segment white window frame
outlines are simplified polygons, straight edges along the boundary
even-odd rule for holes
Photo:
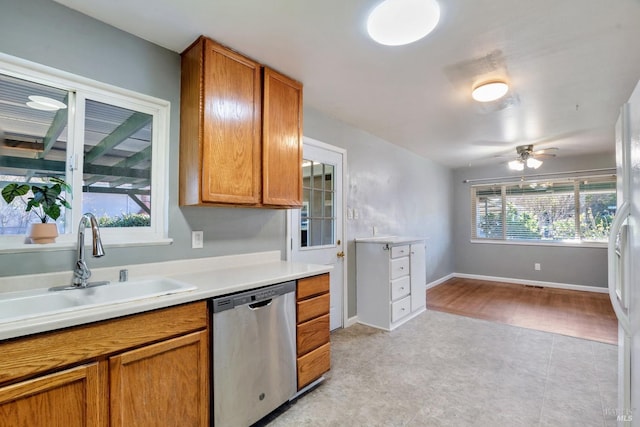
[[[83,138],[77,135],[84,135],[84,107],[87,99],[109,104],[153,115],[151,183],[151,199],[152,203],[150,227],[101,228],[102,241],[105,246],[133,246],[169,244],[173,241],[168,236],[168,198],[169,184],[168,173],[169,169],[170,123],[170,102],[160,99],[86,78],[8,55],[0,53],[0,73],[14,77],[70,91],[69,106],[71,114],[68,129],[67,162],[67,180],[76,194],[80,194],[82,186],[82,170]],[[29,244],[25,242],[25,236],[0,235],[0,253],[33,252],[56,250],[66,250],[75,246],[77,242],[77,226],[82,214],[82,199],[72,200],[72,209],[67,212],[67,227],[70,232],[59,236],[56,243],[44,245]]]
[[[471,235],[470,243],[477,243],[511,245],[547,246],[574,247],[584,247],[607,248],[607,242],[603,242],[585,239],[557,240],[549,240],[507,239],[506,234],[506,187],[519,183],[511,181],[492,184],[482,184],[472,185],[470,189],[471,225],[470,231]],[[477,223],[476,200],[476,189],[491,186],[499,188],[502,201],[502,239],[480,238],[476,236]],[[551,181],[559,182],[564,181],[573,181],[574,188],[576,229],[580,230],[579,222],[580,208],[579,202],[580,196],[579,185],[578,181],[588,179],[597,178],[601,178],[604,176],[593,176],[586,176],[572,177],[561,179],[552,179],[539,181],[540,182]],[[525,183],[534,183],[538,181],[534,180],[530,180]]]

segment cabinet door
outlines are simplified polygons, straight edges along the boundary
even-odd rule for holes
[[[264,72],[263,144],[263,205],[301,207],[302,201],[302,84],[265,67]]]
[[[410,246],[411,296],[411,311],[413,312],[426,306],[426,272],[425,243],[417,243]]]
[[[209,367],[207,353],[208,336],[205,330],[165,341],[115,356],[110,359],[111,401],[111,425],[127,427],[138,426],[208,426],[209,395],[208,390]]]
[[[50,426],[102,426],[106,420],[100,420],[100,410],[99,375],[98,364],[89,364],[0,388],[0,424],[4,426],[27,426],[31,427]]]
[[[261,100],[260,65],[210,40],[206,40],[204,61],[203,122],[202,161],[202,202],[248,204],[254,204],[260,202],[261,160],[260,144],[261,132]]]

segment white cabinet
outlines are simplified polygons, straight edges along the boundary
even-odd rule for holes
[[[411,311],[424,310],[426,307],[426,256],[425,243],[423,242],[411,244],[410,249],[410,272],[411,294]]]
[[[426,276],[425,243],[423,239],[406,237],[378,237],[374,238],[356,239],[357,315],[360,323],[386,330],[392,330],[424,311],[426,307]]]

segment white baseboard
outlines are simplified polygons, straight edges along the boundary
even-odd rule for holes
[[[355,325],[357,322],[358,324],[358,318],[357,316],[353,316],[353,317],[348,318],[344,326],[344,328],[346,328]]]
[[[478,275],[459,273],[453,273],[449,276],[453,277],[473,279],[491,281],[507,283],[511,283],[534,286],[539,286],[553,288],[601,293],[608,293],[608,289],[599,287],[550,282],[530,280],[499,277]]]
[[[426,285],[426,289],[429,289],[439,285],[444,282],[452,278],[456,277],[454,272],[441,278],[431,282]]]

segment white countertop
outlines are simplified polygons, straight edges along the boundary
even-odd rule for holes
[[[356,243],[378,243],[394,245],[415,243],[425,241],[426,239],[425,237],[403,236],[378,236],[374,237],[357,238],[355,239]]]
[[[128,268],[130,280],[133,272],[137,278],[160,276],[197,286],[195,290],[133,301],[88,308],[81,308],[68,312],[36,317],[10,322],[0,322],[0,340],[12,338],[119,317],[180,304],[203,300],[222,295],[330,272],[332,266],[288,262],[280,260],[278,251],[264,253],[189,260],[108,268],[93,273],[92,280],[110,280],[122,268]],[[67,274],[56,273],[49,275],[18,276],[0,279],[0,288],[4,292],[14,291],[19,288],[21,283],[33,282],[35,277],[39,280],[58,280]],[[50,282],[46,287],[56,284]]]

